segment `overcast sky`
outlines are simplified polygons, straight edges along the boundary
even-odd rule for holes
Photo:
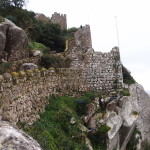
[[[27,5],[27,9],[35,12],[42,13],[50,17],[55,12],[67,14],[67,20],[68,28],[73,27],[78,27],[81,25],[90,24],[91,28],[92,38],[93,47],[95,51],[109,52],[113,47],[118,45],[117,39],[116,28],[115,16],[117,16],[117,20],[119,35],[119,44],[121,56],[122,63],[131,71],[132,75],[138,83],[143,85],[146,90],[150,90],[149,82],[150,80],[150,19],[150,9],[149,0],[74,0],[76,1],[68,0],[29,0],[29,3]]]

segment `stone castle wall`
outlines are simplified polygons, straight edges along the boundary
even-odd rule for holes
[[[67,21],[66,14],[63,14],[65,15],[55,12],[53,15],[52,13],[51,22],[55,24],[59,24],[62,30],[63,29],[67,29]]]
[[[111,74],[114,78],[112,69],[106,70],[98,70],[90,65],[90,69],[89,67],[83,69],[77,68],[68,68],[54,69],[46,70],[44,69],[40,71],[37,70],[33,71],[27,71],[26,73],[22,72],[16,73],[12,73],[12,75],[6,73],[2,76],[0,76],[1,81],[0,82],[0,91],[2,115],[3,120],[6,120],[12,122],[26,122],[30,124],[36,121],[39,117],[39,112],[43,112],[47,102],[45,97],[53,94],[58,95],[72,94],[77,93],[94,90],[95,91],[103,91],[108,92],[114,89],[115,85],[114,80],[111,76]],[[117,85],[121,88],[122,87],[121,83]],[[107,61],[111,57],[107,57]],[[112,73],[108,72],[112,71]]]
[[[12,62],[11,65],[10,71],[13,71],[11,72],[18,70],[20,70],[21,65],[25,63],[33,63],[37,65],[40,63],[40,57],[36,56],[38,57],[32,57],[24,59],[23,59],[16,61]]]
[[[22,122],[27,122],[29,125],[36,121],[39,117],[39,112],[43,112],[47,102],[45,97],[53,94],[57,95],[76,94],[87,91],[96,91],[108,93],[116,89],[121,89],[123,85],[122,70],[122,65],[120,60],[120,56],[118,47],[114,47],[111,52],[107,53],[95,52],[92,48],[91,36],[90,31],[90,27],[87,25],[75,33],[75,39],[71,39],[66,42],[66,50],[62,55],[71,59],[72,60],[70,68],[52,69],[49,70],[43,69],[40,71],[36,69],[36,70],[24,72],[18,72],[20,73],[13,72],[12,75],[6,73],[2,76],[0,76],[0,101],[2,112],[2,116],[3,120],[7,120],[15,123],[19,121]]]
[[[85,78],[82,74],[82,70],[62,69],[64,68],[60,69],[56,69],[58,70],[56,72],[54,69],[48,70],[42,70],[41,72],[37,70],[35,72],[29,71],[25,73],[14,73],[11,75],[7,73],[6,73],[2,76],[0,76],[1,81],[0,84],[0,93],[1,101],[0,101],[2,112],[2,119],[7,121],[14,122],[14,123],[19,121],[24,122],[31,124],[39,118],[39,112],[43,112],[44,110],[45,105],[47,102],[45,97],[48,96],[52,94],[60,95],[69,94],[77,92],[88,91],[87,86]]]
[[[68,40],[66,43],[67,47],[66,45],[65,55],[71,59],[72,60],[71,67],[72,68],[76,68],[85,69],[84,73],[86,74],[87,78],[88,88],[89,86],[91,90],[100,90],[106,92],[110,91],[116,88],[122,88],[123,83],[122,68],[122,64],[120,58],[120,54],[119,49],[118,47],[114,47],[110,52],[106,53],[99,52],[95,52],[92,47],[91,36],[90,28],[88,24],[86,26],[79,29],[75,34],[75,39]]]

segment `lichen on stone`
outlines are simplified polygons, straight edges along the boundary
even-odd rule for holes
[[[18,73],[19,77],[23,77],[27,75],[26,74],[24,71],[19,71]]]
[[[39,69],[34,69],[33,72],[39,72]]]
[[[44,72],[48,70],[46,68],[42,68],[41,71],[42,72]]]
[[[11,74],[13,77],[17,77],[18,79],[19,75],[17,72],[12,72]]]
[[[27,70],[26,72],[28,77],[32,77],[33,75],[33,71],[31,70]]]

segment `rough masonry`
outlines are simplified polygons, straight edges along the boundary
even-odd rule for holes
[[[120,56],[118,47],[114,47],[109,53],[94,52],[92,47],[90,27],[87,25],[79,29],[75,34],[75,38],[67,41],[66,44],[66,51],[60,55],[65,57],[69,57],[72,61],[70,68],[57,68],[55,69],[51,68],[48,70],[44,69],[40,70],[36,69],[32,71],[23,72],[23,71],[17,72],[19,73],[13,72],[12,74],[6,73],[2,76],[0,76],[0,92],[2,115],[2,119],[15,123],[19,121],[22,122],[27,122],[29,125],[36,121],[39,117],[39,112],[43,112],[46,104],[47,104],[46,97],[53,94],[59,95],[74,94],[87,91],[99,91],[103,92],[108,93],[116,89],[121,89],[123,85],[122,70],[122,65],[120,61]],[[19,65],[22,63],[20,61]]]
[[[55,11],[53,15],[52,13],[51,22],[55,24],[59,24],[62,30],[67,29],[67,21],[66,14],[64,14],[64,15],[56,12]]]

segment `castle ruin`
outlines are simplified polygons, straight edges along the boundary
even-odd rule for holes
[[[55,11],[53,15],[52,13],[51,22],[55,24],[59,24],[62,30],[67,29],[67,23],[66,14],[64,14],[64,15],[56,12]]]
[[[72,94],[89,91],[101,91],[107,93],[111,92],[115,89],[122,89],[123,85],[122,69],[122,65],[120,60],[119,47],[114,47],[109,53],[94,52],[92,47],[90,27],[91,26],[87,25],[79,29],[75,34],[74,39],[71,39],[66,42],[66,50],[61,54],[63,57],[67,57],[72,60],[70,68],[59,68],[46,70],[46,69],[40,71],[38,70],[29,71],[21,73],[14,73],[12,74],[6,73],[2,76],[0,76],[0,86],[1,108],[3,109],[2,116],[4,120],[8,120],[11,122],[26,122],[30,124],[34,123],[39,117],[39,112],[43,112],[45,107],[46,103],[45,97],[52,94],[59,95]]]

